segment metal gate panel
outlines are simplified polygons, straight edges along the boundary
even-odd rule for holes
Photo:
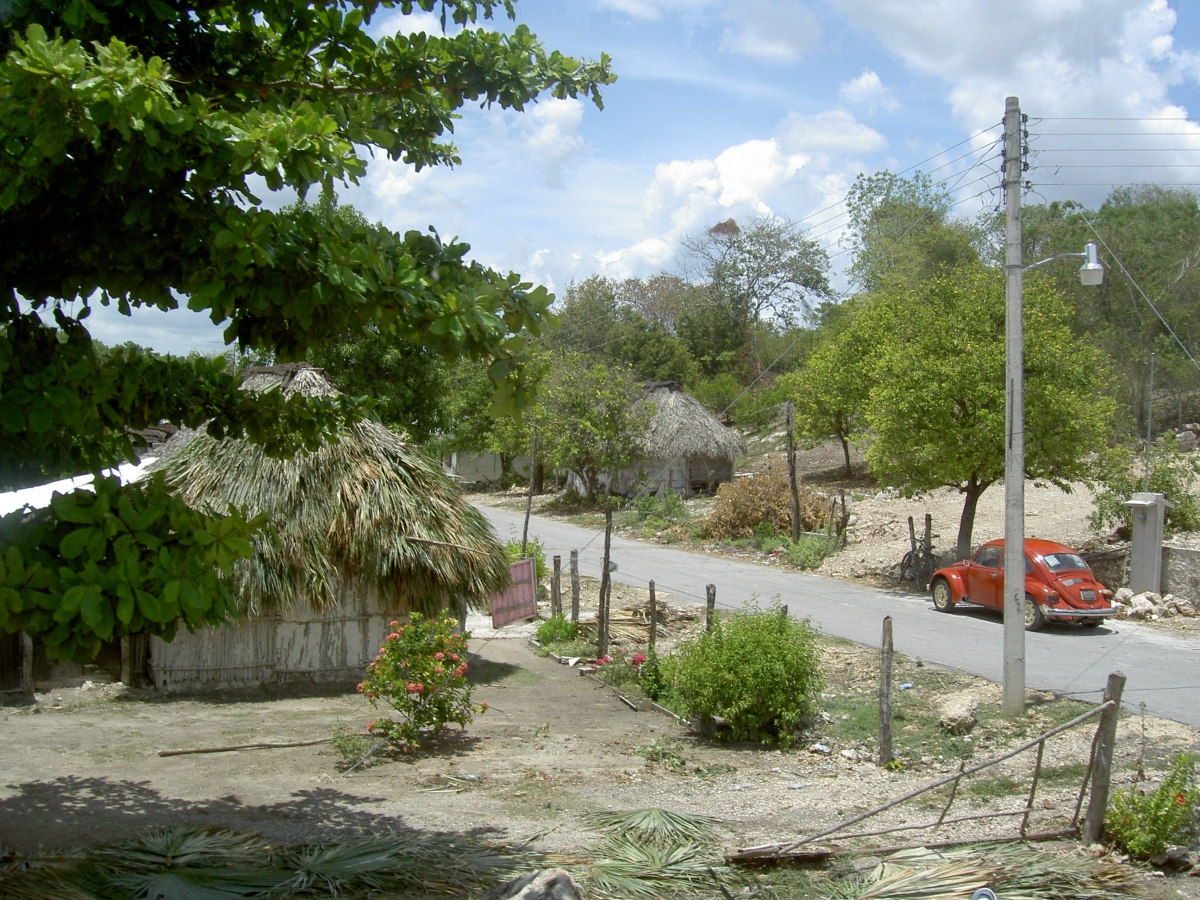
[[[536,594],[535,565],[534,559],[523,559],[510,565],[510,572],[512,583],[504,592],[495,594],[491,599],[492,628],[498,629],[512,622],[537,617]]]

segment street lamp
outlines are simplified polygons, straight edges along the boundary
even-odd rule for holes
[[[1023,283],[1024,272],[1054,260],[1069,257],[1082,257],[1086,260],[1079,270],[1082,285],[1095,286],[1102,283],[1104,270],[1097,258],[1096,244],[1089,242],[1082,253],[1064,253],[1025,267],[1022,262],[1021,204],[1022,175],[1026,168],[1024,132],[1025,117],[1021,114],[1018,97],[1009,97],[1006,101],[1004,124],[1004,180],[1006,215],[1005,254],[1006,284],[1006,404],[1005,471],[1004,625],[1003,651],[1004,655],[1002,712],[1008,717],[1023,714],[1025,699],[1024,484],[1025,480]]]

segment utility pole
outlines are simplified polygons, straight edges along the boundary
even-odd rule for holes
[[[1005,503],[1003,686],[1002,713],[1007,716],[1023,715],[1025,706],[1025,634],[1024,477],[1025,460],[1023,358],[1023,279],[1021,206],[1024,163],[1023,118],[1017,97],[1007,97],[1004,121],[1004,186],[1006,209],[1006,403]]]
[[[1153,401],[1154,383],[1155,353],[1152,351],[1150,359],[1149,388],[1147,400],[1147,429],[1146,444],[1144,456],[1145,462],[1145,476],[1144,489],[1145,493],[1150,493],[1151,461],[1151,451],[1153,440]]]
[[[794,442],[794,410],[793,401],[789,399],[786,403],[787,458],[791,495],[791,540],[793,544],[798,543],[800,527],[799,501]]]

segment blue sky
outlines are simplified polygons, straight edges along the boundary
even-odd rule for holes
[[[999,200],[995,140],[1007,95],[1018,95],[1032,122],[1034,200],[1071,197],[1096,206],[1115,183],[1153,181],[1181,184],[1200,182],[1200,3],[1195,0],[644,0],[518,0],[518,17],[550,47],[580,58],[610,54],[619,81],[606,91],[603,112],[586,102],[546,100],[522,113],[470,108],[456,127],[462,167],[416,172],[401,163],[375,160],[362,184],[341,189],[341,198],[398,231],[431,226],[471,243],[475,259],[562,293],[569,282],[597,273],[619,278],[675,270],[680,239],[724,219],[768,213],[803,221],[832,254],[835,271],[849,262],[838,241],[845,218],[838,203],[859,172],[919,167],[947,180],[965,216]],[[221,350],[220,331],[194,313],[137,312],[133,320],[99,309],[89,322],[96,337],[107,342],[132,340],[169,352]],[[372,22],[377,33],[436,29],[432,16],[403,17],[393,10]]]

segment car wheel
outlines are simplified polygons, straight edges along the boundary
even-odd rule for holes
[[[939,611],[948,613],[953,611],[955,605],[955,601],[948,581],[943,578],[939,578],[932,586],[933,603],[935,608]]]
[[[1042,629],[1046,624],[1046,619],[1032,596],[1027,594],[1025,598],[1025,627],[1027,631],[1037,631]]]
[[[1084,618],[1081,624],[1085,628],[1095,628],[1101,625],[1104,620],[1100,618]]]

